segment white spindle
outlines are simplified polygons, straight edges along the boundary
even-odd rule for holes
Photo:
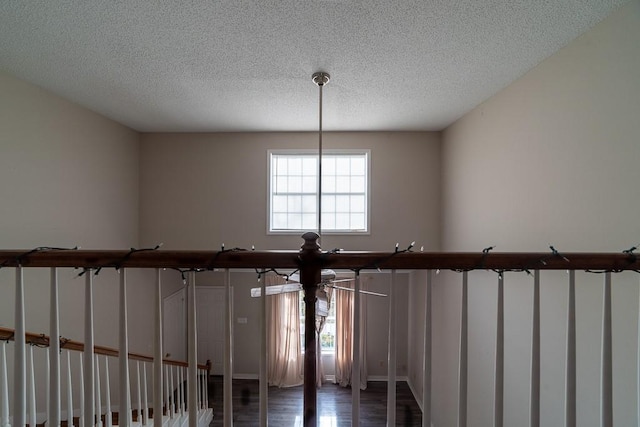
[[[356,272],[354,290],[353,323],[352,368],[351,384],[352,390],[352,426],[359,426],[360,400],[360,355],[361,351],[360,340],[360,277],[359,272]]]
[[[504,276],[499,273],[498,280],[497,320],[496,352],[495,361],[495,384],[494,389],[495,393],[494,402],[494,423],[495,427],[503,427],[504,378]]]
[[[188,348],[189,352],[188,373],[188,395],[189,401],[187,406],[189,417],[189,427],[197,427],[197,396],[198,392],[197,371],[197,333],[196,310],[196,287],[195,272],[191,270],[190,275],[188,321],[189,319],[189,329]]]
[[[33,345],[29,345],[28,356],[28,397],[29,419],[29,426],[34,427],[37,425],[36,419],[36,412],[35,379],[34,364]]]
[[[613,427],[613,421],[612,381],[612,324],[611,301],[611,272],[605,273],[603,295],[603,318],[602,341],[602,354],[601,385],[601,403],[602,427]]]
[[[148,409],[147,380],[146,367],[146,363],[143,363],[142,366],[142,422],[145,426],[148,422]]]
[[[129,384],[128,345],[127,305],[126,269],[120,269],[120,284],[119,339],[119,418],[118,422],[121,427],[130,427],[131,423],[131,410]]]
[[[85,383],[84,379],[83,358],[83,353],[79,353],[79,391],[80,389],[79,398],[79,418],[78,416],[79,427],[89,427],[91,426],[86,426],[85,421]]]
[[[391,270],[391,281],[388,294],[389,312],[388,347],[388,367],[387,402],[387,426],[395,426],[396,422],[396,303],[395,298],[396,276],[396,270]]]
[[[84,409],[85,427],[90,427],[94,425],[95,419],[95,406],[94,391],[95,387],[94,372],[94,341],[93,318],[93,286],[92,282],[93,276],[90,269],[85,271],[85,335],[84,358],[84,377],[85,385],[84,392],[85,396]]]
[[[423,355],[423,401],[423,427],[431,427],[431,389],[432,370],[431,372],[432,358],[432,270],[427,270],[427,277],[425,301],[425,327]]]
[[[575,271],[570,269],[569,274],[568,305],[567,326],[567,345],[566,362],[565,407],[566,427],[576,427],[576,347],[576,320],[575,297]]]
[[[10,427],[9,418],[9,403],[8,396],[9,394],[7,372],[7,364],[6,347],[9,341],[0,342],[0,427]]]
[[[112,415],[111,402],[110,383],[109,364],[109,360],[108,356],[104,356],[105,368],[105,400],[106,406],[105,419],[105,423],[106,427],[112,427],[113,423]]]
[[[180,417],[184,415],[184,400],[183,392],[184,388],[183,375],[183,367],[178,365],[177,370],[177,378],[178,386],[177,384],[178,392],[178,412],[180,413]]]
[[[468,334],[468,272],[462,272],[463,277],[462,282],[461,309],[460,341],[459,360],[459,384],[458,427],[466,427],[467,423],[467,371],[468,367],[467,362]]]
[[[534,275],[533,304],[532,337],[531,377],[530,400],[530,427],[540,427],[540,279],[539,270],[535,270]]]
[[[169,388],[170,410],[170,418],[173,418],[177,412],[176,396],[174,393],[174,385],[173,380],[174,374],[174,370],[172,365],[170,365],[169,368]]]
[[[23,269],[19,265],[16,269],[15,306],[14,365],[14,399],[13,422],[14,426],[26,426],[26,350],[24,292]]]
[[[67,427],[73,427],[73,401],[72,382],[71,359],[71,351],[67,351]]]
[[[50,269],[50,331],[49,364],[50,368],[49,375],[49,402],[48,427],[60,427],[60,368],[59,313],[58,283],[57,268],[54,267]]]
[[[143,423],[142,416],[142,407],[141,392],[140,369],[140,362],[136,360],[136,382],[137,386],[136,390],[137,400],[137,422],[141,424]]]
[[[266,283],[266,279],[262,279],[261,284],[260,315],[261,319],[260,323],[261,329],[261,342],[259,368],[260,377],[259,382],[259,408],[260,420],[259,422],[261,427],[266,427],[268,420],[268,394],[267,371],[267,360],[268,356],[267,351],[267,306]]]
[[[100,375],[99,362],[98,355],[95,355],[95,413],[96,419],[95,423],[97,427],[102,427],[101,412],[102,405],[101,392],[101,386]]]
[[[160,269],[156,269],[156,291],[155,324],[154,357],[154,378],[153,407],[154,415],[153,419],[154,427],[162,427],[163,422],[162,417],[162,404],[163,382],[163,375],[162,362],[163,358],[162,327],[162,299],[161,278]]]
[[[172,370],[168,363],[165,367],[165,372],[166,376],[165,380],[166,388],[166,414],[171,420],[173,417],[173,409],[172,405],[174,400],[171,398],[173,389],[171,384],[172,382],[171,377],[172,379]]]
[[[224,427],[231,427],[233,423],[232,382],[233,363],[232,352],[232,328],[233,326],[232,311],[231,286],[230,281],[230,270],[226,268],[224,281],[225,291],[225,345],[223,399],[224,410],[223,411],[223,423]]]
[[[204,374],[205,376],[204,389],[204,393],[205,409],[208,409],[209,407],[208,392],[209,372],[210,371],[205,370]]]

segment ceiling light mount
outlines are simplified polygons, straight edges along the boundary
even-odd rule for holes
[[[312,80],[315,84],[319,86],[323,86],[327,84],[328,83],[330,79],[330,75],[328,73],[324,72],[317,72],[313,74],[312,75]]]

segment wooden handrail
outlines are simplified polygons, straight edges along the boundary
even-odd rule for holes
[[[27,344],[31,344],[40,347],[50,347],[50,340],[49,336],[42,334],[38,334],[27,332],[25,335]],[[69,350],[83,352],[85,347],[84,343],[63,338],[60,338],[60,347]],[[119,350],[108,347],[95,345],[94,350],[95,354],[103,355],[113,357],[118,357]],[[0,327],[0,341],[14,341],[15,331],[12,329]],[[131,360],[135,360],[145,362],[154,362],[153,357],[137,353],[129,352],[127,357]],[[188,363],[186,362],[169,359],[163,359],[163,364],[178,366],[188,367]],[[199,364],[198,369],[208,370],[208,366],[203,364]]]
[[[322,267],[326,268],[367,270],[379,268],[390,269],[441,269],[464,270],[486,269],[505,270],[605,270],[609,271],[626,270],[640,270],[640,260],[634,253],[562,253],[544,252],[534,253],[516,252],[512,253],[498,252],[478,253],[460,252],[360,252],[342,251],[337,253],[322,253],[320,258]],[[255,251],[237,250],[215,251],[185,251],[163,250],[132,252],[124,250],[44,250],[35,252],[27,250],[0,250],[0,267],[20,266],[27,267],[66,267],[98,269],[111,267],[200,269],[227,268],[233,269],[252,268],[300,268],[302,263],[299,251]]]

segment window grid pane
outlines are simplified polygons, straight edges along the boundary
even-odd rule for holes
[[[283,230],[309,230],[317,227],[317,156],[312,154],[271,154],[271,214],[270,229],[274,231]],[[357,153],[355,154],[324,154],[322,165],[322,229],[326,231],[367,231],[367,153]]]

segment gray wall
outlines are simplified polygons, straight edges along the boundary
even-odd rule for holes
[[[632,2],[526,74],[507,88],[472,111],[444,132],[442,159],[443,181],[443,249],[449,251],[479,251],[491,245],[500,251],[549,251],[550,244],[562,251],[621,251],[639,243],[637,220],[640,209],[636,188],[640,177],[640,115],[640,2]],[[489,425],[492,419],[497,276],[491,272],[470,274],[469,413],[470,425]],[[508,273],[505,278],[505,425],[528,425],[532,280],[524,274]],[[638,280],[636,274],[619,274],[614,277],[613,299],[614,425],[636,425]],[[564,369],[567,275],[562,271],[542,276],[542,425],[562,425],[564,413]],[[578,275],[577,306],[578,338],[578,425],[599,426],[599,376],[602,299],[602,275]],[[456,424],[460,275],[449,272],[436,280],[434,300],[442,307],[436,315],[436,354],[434,404],[436,427]],[[410,372],[420,372],[417,367],[410,367]],[[421,294],[416,290],[409,299]],[[412,325],[418,318],[408,319]]]

